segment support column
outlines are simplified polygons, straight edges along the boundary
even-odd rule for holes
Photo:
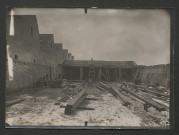
[[[122,76],[121,68],[117,69],[119,70],[119,79],[118,77],[120,83]]]
[[[101,68],[99,68],[99,75],[98,78],[99,76],[99,81],[101,81]]]
[[[108,76],[108,68],[106,68],[106,81],[108,82],[109,77]]]
[[[117,68],[115,68],[115,81],[117,81]]]
[[[59,68],[59,72],[58,77],[60,79],[62,79],[62,75],[63,69],[62,71],[62,66],[60,64]]]
[[[83,67],[80,67],[80,80],[83,80]]]

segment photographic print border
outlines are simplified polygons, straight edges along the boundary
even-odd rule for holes
[[[71,134],[72,129],[76,134],[96,134],[94,133],[101,134],[114,134],[118,133],[127,134],[145,134],[174,133],[174,130],[176,122],[176,113],[177,109],[176,104],[176,99],[175,101],[177,95],[175,90],[177,89],[176,74],[174,77],[174,73],[176,73],[177,67],[176,59],[178,55],[176,50],[177,50],[176,42],[178,43],[176,36],[176,30],[175,25],[177,21],[175,17],[177,12],[175,6],[175,2],[170,2],[165,0],[163,1],[149,1],[151,2],[135,0],[131,1],[128,0],[124,1],[109,0],[103,1],[99,0],[87,1],[79,1],[63,0],[59,1],[51,0],[38,0],[40,1],[32,0],[29,1],[27,0],[20,1],[16,0],[4,0],[0,5],[1,6],[0,11],[1,23],[0,27],[1,47],[0,57],[1,65],[1,86],[0,100],[1,100],[0,104],[1,108],[0,107],[1,120],[0,118],[1,123],[0,126],[2,133],[8,134],[12,134],[29,133],[37,133],[35,134],[43,133],[47,134],[47,132],[51,134],[52,133],[57,134],[62,132],[66,134]],[[170,101],[170,115],[171,129],[156,129],[154,128],[145,130],[139,128],[135,129],[136,130],[123,128],[123,130],[117,130],[117,128],[111,128],[103,127],[100,129],[112,129],[110,130],[94,130],[97,128],[92,128],[93,130],[82,130],[86,128],[84,127],[81,131],[78,127],[72,127],[68,128],[64,127],[58,128],[60,127],[28,127],[28,129],[19,128],[13,129],[5,128],[5,87],[6,55],[6,24],[5,20],[7,12],[6,7],[15,7],[20,8],[22,7],[33,8],[87,8],[93,7],[102,8],[107,9],[105,8],[128,9],[130,8],[135,9],[171,9],[171,38],[170,43],[171,41],[170,50],[170,67],[171,81],[170,86],[171,90]],[[46,129],[54,129],[52,130],[44,130]],[[60,129],[60,131],[56,129]]]

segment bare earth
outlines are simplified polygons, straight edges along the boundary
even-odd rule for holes
[[[85,121],[88,121],[88,126],[108,126],[131,127],[165,127],[165,123],[169,120],[169,112],[167,111],[159,112],[155,110],[155,109],[151,107],[148,112],[144,112],[142,103],[133,97],[128,96],[128,100],[131,102],[131,106],[127,107],[123,106],[121,101],[119,97],[115,97],[107,91],[101,91],[93,86],[87,86],[87,94],[94,97],[98,100],[85,100],[80,106],[90,107],[96,110],[78,110],[72,115],[64,115],[64,108],[60,108],[60,105],[55,105],[57,98],[64,96],[63,88],[43,88],[26,92],[22,92],[20,96],[7,97],[7,101],[18,99],[25,98],[26,100],[18,104],[6,108],[6,123],[12,126],[84,126]],[[71,99],[71,98],[65,102],[60,103],[65,106]]]

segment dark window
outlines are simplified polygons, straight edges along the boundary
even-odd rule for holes
[[[51,41],[51,45],[52,47],[52,43]]]
[[[33,61],[35,64],[35,59]]]
[[[18,60],[18,55],[15,55],[15,59]]]
[[[40,40],[40,43],[42,43],[42,40]]]
[[[33,36],[33,27],[31,27],[31,36]]]

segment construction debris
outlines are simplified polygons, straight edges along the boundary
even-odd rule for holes
[[[81,83],[77,85],[76,86],[73,91],[75,92],[73,93],[79,93],[77,92],[81,91],[82,87],[83,89],[84,83]]]
[[[96,88],[98,88],[100,90],[104,91],[106,90],[101,87],[97,85],[96,84]]]
[[[94,108],[82,107],[79,106],[75,109],[88,110],[96,110]],[[60,108],[66,108],[66,106],[60,105]]]
[[[74,97],[73,98],[66,106],[65,109],[65,114],[72,114],[78,106],[86,97],[86,92],[85,94],[86,90],[87,89],[83,89]]]
[[[97,84],[101,85],[99,86],[105,89],[110,90],[110,86],[109,86],[104,83],[100,82]]]
[[[14,101],[8,102],[6,103],[6,107],[9,107],[18,103],[25,101],[25,99],[19,99]]]
[[[56,79],[58,80],[53,80],[55,81],[50,83],[51,87],[55,88],[53,87],[57,88],[55,87],[61,87],[62,88],[66,86],[67,82],[67,80],[65,79]]]
[[[146,97],[145,98],[140,96],[137,94],[131,91],[126,88],[122,87],[119,87],[124,91],[125,91],[130,94],[136,97],[146,103],[144,105],[144,110],[148,111],[147,110],[148,108],[152,106],[153,107],[160,111],[165,111],[165,107],[159,104],[153,100]]]
[[[123,105],[126,106],[130,105],[131,103],[127,101],[127,99],[118,91],[120,90],[118,90],[113,86],[111,86],[111,93],[112,91],[113,95],[116,95],[120,97],[123,102]]]

